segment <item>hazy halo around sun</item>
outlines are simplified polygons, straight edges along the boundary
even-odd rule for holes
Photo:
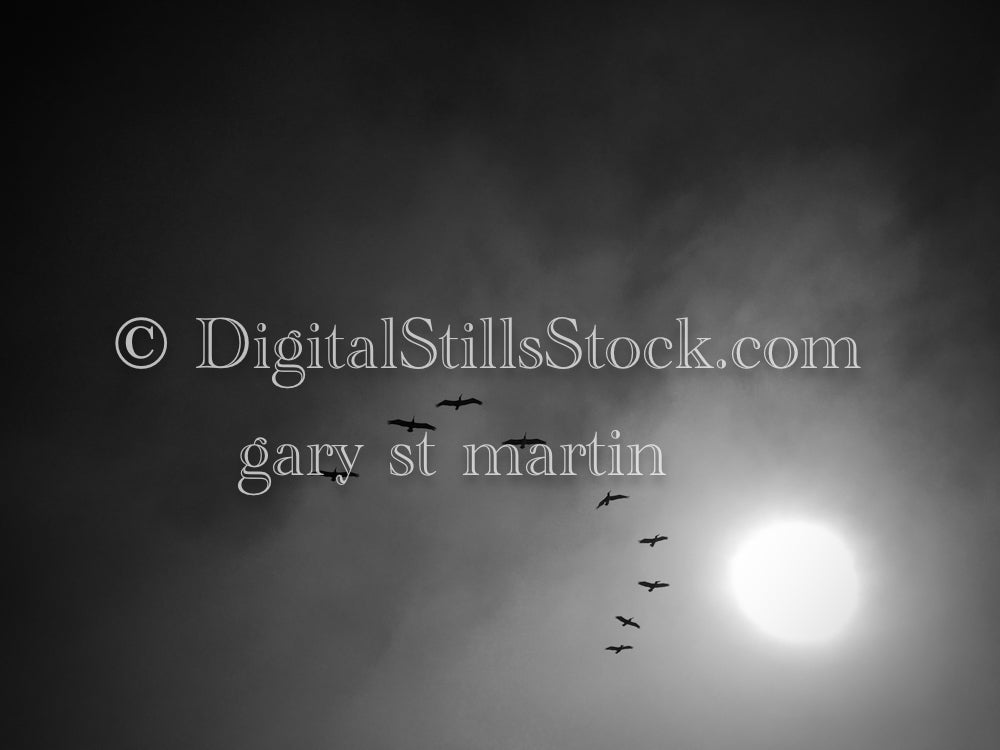
[[[730,581],[738,604],[747,617],[763,632],[777,639],[793,644],[814,644],[828,641],[842,632],[858,608],[859,583],[853,559],[847,546],[837,534],[823,525],[804,521],[781,521],[763,527],[750,534],[738,548],[730,563]]]

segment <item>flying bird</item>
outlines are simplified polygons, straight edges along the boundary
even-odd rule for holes
[[[667,587],[671,584],[667,583],[664,583],[658,580],[653,582],[639,581],[638,584],[647,588],[650,593],[655,589],[660,588]]]
[[[525,432],[523,437],[519,439],[508,439],[503,442],[504,445],[515,445],[523,450],[526,446],[541,445],[547,444],[545,441],[537,438],[527,438],[526,434]]]
[[[640,539],[638,543],[645,544],[649,544],[651,548],[654,547],[657,542],[664,541],[669,537],[659,534],[653,537]]]
[[[605,496],[598,504],[597,509],[603,506],[609,506],[610,502],[616,500],[628,498],[628,496],[620,494],[611,495],[610,490]]]
[[[633,649],[633,646],[629,645],[623,645],[625,644],[617,646],[609,646],[604,650],[615,651],[616,655],[621,653],[621,651]]]
[[[350,477],[358,477],[359,475],[353,471],[349,472],[339,470],[327,471],[321,470],[320,473],[324,476],[330,478],[331,481],[335,481],[339,477],[349,478]]]
[[[396,425],[407,428],[407,432],[413,432],[414,429],[436,430],[436,427],[428,423],[417,422],[412,418],[408,421],[399,419],[389,420],[387,424]]]
[[[457,410],[461,407],[466,405],[473,404],[482,405],[482,401],[476,398],[464,399],[461,393],[457,400],[453,400],[445,399],[436,404],[437,407],[446,406],[453,406]]]
[[[632,626],[639,630],[640,626],[631,618],[626,618],[622,616],[616,616],[616,619],[621,622],[622,626]]]

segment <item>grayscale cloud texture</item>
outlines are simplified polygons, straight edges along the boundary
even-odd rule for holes
[[[185,748],[792,748],[993,748],[1000,683],[997,507],[997,57],[984,19],[953,12],[692,5],[601,10],[470,8],[460,15],[369,8],[309,13],[20,19],[19,31],[39,49],[18,101],[24,172],[13,280],[30,288],[16,323],[11,448],[20,481],[3,506],[14,544],[17,728],[37,746]],[[858,371],[315,371],[298,390],[282,392],[251,367],[199,372],[198,317],[214,314],[283,332],[311,322],[374,337],[381,317],[427,316],[440,325],[510,315],[527,336],[560,314],[636,339],[670,332],[681,315],[704,337],[854,336],[863,366]],[[801,651],[763,639],[738,611],[726,585],[726,563],[740,537],[762,521],[787,515],[819,519],[840,529],[855,553],[863,584],[862,606],[848,633],[825,649]],[[462,478],[461,444],[529,433],[556,443],[584,441],[615,427],[627,442],[658,442],[666,456],[666,478]],[[271,441],[365,443],[355,479],[341,489],[321,480],[283,479],[259,499],[238,494],[239,449],[259,434]],[[436,477],[389,478],[385,455],[401,434],[384,421],[413,414],[438,424]],[[172,336],[167,359],[150,371],[128,371],[113,354],[113,332],[135,314],[157,318]],[[615,613],[643,622],[636,650],[615,657],[602,649],[620,638]],[[463,391],[486,405],[447,414],[432,404]],[[647,596],[634,582],[643,577],[671,580],[671,589]],[[632,497],[598,513],[593,506],[610,489]],[[651,552],[635,540],[659,531],[671,539]]]

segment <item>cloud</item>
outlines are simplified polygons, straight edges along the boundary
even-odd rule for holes
[[[993,170],[979,166],[996,138],[980,33],[956,19],[742,11],[716,7],[588,14],[514,13],[494,24],[363,14],[204,23],[179,36],[169,23],[145,35],[101,33],[69,74],[45,64],[31,111],[38,165],[26,188],[36,251],[22,263],[45,282],[37,302],[52,333],[19,349],[40,362],[56,338],[64,360],[35,374],[15,410],[19,461],[38,477],[7,512],[21,535],[19,603],[29,661],[26,722],[52,743],[122,746],[600,747],[610,744],[797,747],[987,745],[996,685],[994,551],[996,369],[990,302],[996,274]],[[509,314],[528,331],[561,314],[633,337],[659,335],[679,315],[721,342],[743,335],[852,335],[859,341],[859,372],[320,372],[289,394],[252,369],[198,372],[195,316],[214,313],[282,331],[314,321],[376,335],[380,316],[426,315],[443,324]],[[776,513],[821,516],[845,531],[865,572],[866,602],[855,629],[835,651],[805,655],[768,647],[739,618],[721,580],[728,553],[748,527]],[[661,443],[668,461],[666,480],[462,480],[459,445],[536,432],[559,444],[615,428],[629,441]],[[357,483],[287,481],[259,500],[235,494],[239,448],[259,433],[277,441],[365,442]],[[388,417],[438,418],[438,477],[396,481],[385,474]],[[133,314],[151,314],[175,334],[165,365],[140,377],[114,362],[107,333]],[[621,637],[612,615],[637,616],[637,651],[613,657],[602,647]],[[484,399],[482,410],[439,415],[432,404],[461,391]],[[609,488],[633,496],[610,513],[592,508]],[[634,582],[646,575],[672,580],[671,590],[647,596]],[[653,552],[635,541],[651,531],[672,537]],[[80,113],[70,128],[60,108]]]

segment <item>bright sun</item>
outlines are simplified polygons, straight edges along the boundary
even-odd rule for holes
[[[857,606],[859,584],[851,554],[841,539],[829,529],[817,524],[795,521],[776,523],[758,530],[744,541],[731,561],[730,576],[735,595],[742,610],[765,633],[783,641],[804,644],[825,641],[840,633],[852,616]]]

